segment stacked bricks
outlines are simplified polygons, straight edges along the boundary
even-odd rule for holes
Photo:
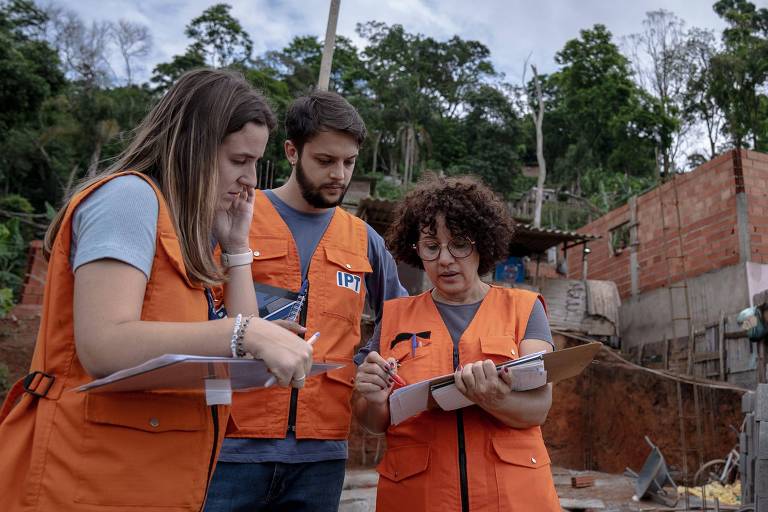
[[[730,151],[700,166],[693,171],[675,177],[679,202],[681,231],[687,278],[691,278],[710,271],[736,264],[740,261],[736,195],[743,180],[747,198],[751,253],[748,260],[768,264],[768,234],[763,235],[768,228],[768,155],[742,149],[740,154]],[[673,184],[667,182],[637,197],[638,245],[638,285],[640,293],[661,287],[667,284],[668,256],[672,283],[684,278],[680,256]],[[578,232],[601,235],[602,238],[589,244],[592,253],[588,257],[588,277],[592,279],[611,280],[615,282],[623,299],[631,295],[630,252],[629,246],[616,254],[611,253],[611,229],[630,220],[629,206],[625,204],[580,229]],[[569,278],[582,279],[582,251],[572,251],[568,256]],[[664,220],[667,230],[663,231],[661,201],[664,201]],[[738,167],[740,157],[742,180]]]
[[[44,290],[47,272],[47,262],[43,254],[43,245],[42,241],[36,240],[30,243],[27,262],[27,269],[20,299],[18,305],[12,310],[12,316],[21,317],[33,316],[39,314],[42,307]]]

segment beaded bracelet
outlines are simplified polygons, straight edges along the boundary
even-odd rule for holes
[[[235,318],[233,329],[233,332],[230,344],[231,353],[233,358],[238,358],[238,337],[240,330],[243,317],[242,314],[238,314]]]
[[[239,328],[237,334],[235,344],[235,349],[236,357],[243,358],[250,355],[245,350],[242,342],[244,338],[245,333],[251,320],[255,316],[250,315],[242,319],[242,323]]]

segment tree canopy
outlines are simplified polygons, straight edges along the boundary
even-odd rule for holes
[[[295,37],[286,45],[254,56],[252,38],[226,3],[215,4],[187,22],[185,51],[154,66],[149,79],[142,72],[152,48],[152,35],[145,26],[119,18],[86,24],[72,11],[57,5],[24,0],[0,0],[0,247],[0,289],[18,286],[12,278],[24,253],[8,250],[40,234],[52,209],[59,206],[76,181],[102,168],[125,146],[134,127],[162,93],[185,71],[203,66],[236,68],[267,95],[281,119],[289,102],[313,89],[318,78],[323,43],[315,33]],[[659,180],[734,146],[768,150],[768,11],[747,0],[717,0],[712,7],[727,25],[721,35],[691,26],[668,11],[651,11],[628,39],[617,38],[602,24],[586,27],[555,54],[557,68],[541,78],[545,112],[543,121],[544,149],[548,169],[546,186],[578,198],[592,211],[606,211]],[[504,198],[513,201],[536,183],[521,170],[536,163],[532,81],[513,85],[493,64],[493,54],[483,42],[455,36],[440,39],[409,31],[401,25],[370,21],[357,25],[358,44],[337,35],[330,85],[358,108],[370,131],[355,172],[378,177],[380,194],[396,197],[425,172],[478,174]],[[290,170],[282,154],[282,130],[271,139],[266,156],[283,178]],[[562,227],[577,227],[550,214],[544,221]]]

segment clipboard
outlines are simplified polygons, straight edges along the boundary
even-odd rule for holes
[[[532,366],[532,367],[541,366],[544,370],[543,361],[543,357],[547,352],[542,351],[514,360],[510,360],[496,365],[497,372],[501,372],[506,368],[514,368]],[[433,391],[438,390],[451,385],[455,382],[452,374],[446,376],[437,378],[430,381],[430,390]],[[523,390],[528,390],[526,389],[518,389],[518,391]]]
[[[262,360],[225,357],[212,357],[178,354],[165,354],[134,367],[118,371],[110,375],[73,389],[78,392],[115,392],[161,390],[191,390],[208,391],[212,380],[229,380],[231,391],[244,391],[255,388],[264,387],[271,374]],[[314,363],[307,378],[343,367],[342,363]]]
[[[453,410],[474,404],[460,393],[453,383],[453,374],[448,374],[431,379],[414,383],[396,390],[391,394],[389,399],[391,424],[396,425],[415,415],[436,407],[444,410],[432,394],[432,386],[437,385],[436,389],[441,390],[441,399],[446,403],[457,406],[447,410]],[[518,366],[540,359],[546,373],[545,383],[555,383],[578,375],[589,365],[603,345],[598,342],[592,342],[558,351],[541,354],[534,354],[518,360],[511,360],[497,365],[497,369],[506,366],[515,366],[515,361],[522,361]],[[449,391],[451,387],[460,396],[456,397]]]

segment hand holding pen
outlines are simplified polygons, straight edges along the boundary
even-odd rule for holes
[[[291,383],[293,387],[303,387],[306,376],[297,379],[293,379]],[[306,342],[311,346],[313,346],[320,336],[320,332],[315,332]],[[265,388],[268,388],[276,384],[277,380],[275,376],[270,376],[267,380],[264,385]],[[299,384],[298,386],[294,386],[293,383]]]
[[[370,403],[386,403],[392,390],[397,385],[401,386],[407,384],[397,373],[397,364],[396,360],[392,358],[385,360],[378,352],[370,352],[366,357],[363,363],[359,366],[357,375],[355,381],[355,389],[359,393]]]

